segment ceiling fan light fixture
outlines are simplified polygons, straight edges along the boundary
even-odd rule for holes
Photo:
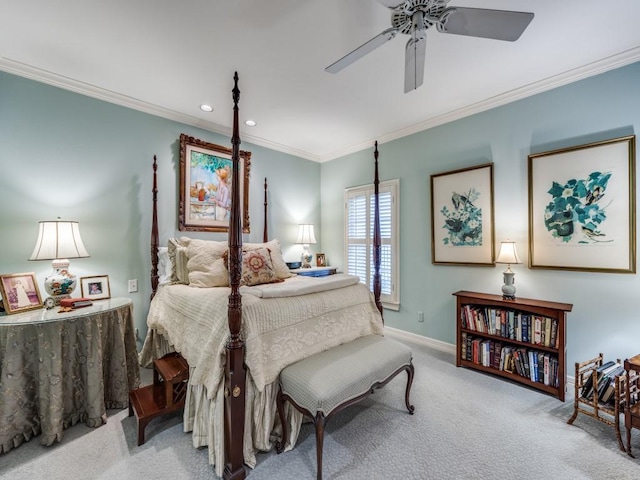
[[[250,126],[248,127],[253,127],[257,125],[257,122],[254,120],[249,119],[245,121],[245,125]]]
[[[202,104],[201,106],[200,104],[200,109],[205,112],[211,112],[214,110],[212,106],[207,104]]]

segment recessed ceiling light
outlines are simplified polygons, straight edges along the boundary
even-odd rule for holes
[[[245,123],[248,126],[252,127],[257,125],[256,121],[252,120],[246,120]]]
[[[211,112],[213,111],[213,107],[211,105],[203,104],[200,107],[201,110],[205,112]]]

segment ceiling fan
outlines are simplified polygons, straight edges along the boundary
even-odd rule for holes
[[[459,7],[447,7],[449,0],[377,0],[391,10],[391,22],[392,26],[326,68],[327,72],[335,74],[393,38],[399,33],[410,35],[405,50],[405,93],[418,88],[423,82],[426,51],[426,30],[435,25],[439,32],[509,41],[514,41],[518,39],[534,17],[533,13],[525,12]]]

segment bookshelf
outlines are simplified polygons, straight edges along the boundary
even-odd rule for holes
[[[464,291],[452,293],[457,298],[456,313],[456,365],[480,371],[505,378],[557,397],[561,401],[565,401],[566,369],[566,314],[572,310],[572,304],[522,298],[507,300],[498,295]]]

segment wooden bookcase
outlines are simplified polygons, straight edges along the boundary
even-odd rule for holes
[[[456,316],[456,365],[503,377],[555,396],[563,402],[565,398],[566,372],[566,314],[572,310],[573,305],[569,304],[522,298],[508,300],[499,295],[463,291],[452,294],[457,297]],[[549,366],[547,383],[544,377],[542,368],[535,370],[540,374],[537,381],[517,373],[517,369],[508,366],[504,369],[500,359],[510,352],[506,357],[513,358],[512,351],[518,351],[516,358],[522,352],[527,352],[520,365],[524,374],[524,365],[530,358],[527,353],[531,351],[534,359],[546,359]],[[483,363],[467,353],[473,346],[474,340],[477,347],[489,350],[490,361]],[[543,335],[537,338],[536,331],[540,333],[540,328],[535,328],[536,318],[540,319]],[[467,323],[467,317],[474,317],[470,328]],[[544,327],[547,323],[551,326],[547,331]]]

